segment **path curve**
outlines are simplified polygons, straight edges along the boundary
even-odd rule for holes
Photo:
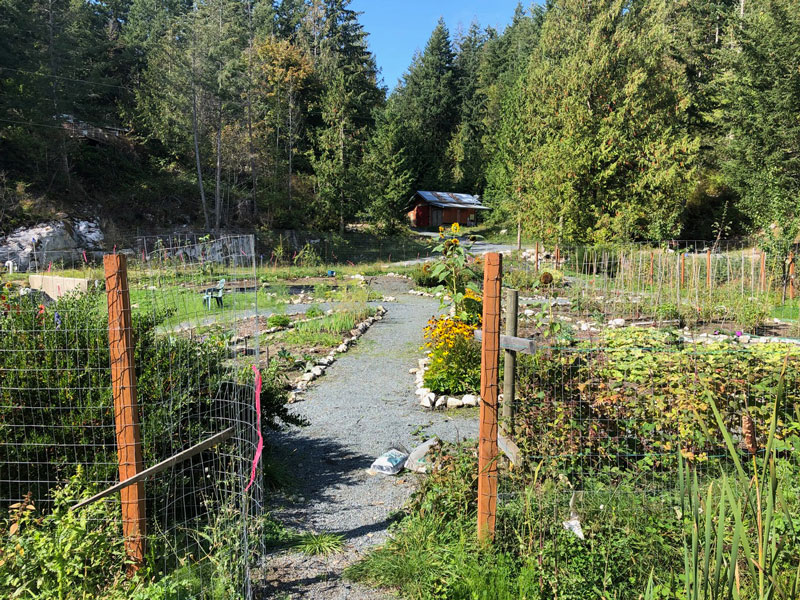
[[[341,357],[307,393],[304,401],[296,405],[295,412],[310,421],[309,427],[269,435],[269,443],[297,481],[292,495],[273,500],[272,514],[297,531],[336,532],[346,538],[343,551],[325,558],[311,557],[293,552],[277,552],[266,557],[267,584],[262,597],[367,600],[395,597],[341,579],[343,569],[357,560],[370,548],[385,541],[392,514],[404,505],[421,476],[406,473],[395,477],[368,474],[367,470],[373,460],[391,445],[399,443],[410,449],[432,435],[451,441],[477,437],[478,421],[475,409],[443,412],[423,410],[415,394],[414,377],[407,371],[418,364],[423,326],[430,317],[438,312],[438,302],[401,293],[397,302],[387,304],[388,312],[384,320],[376,322],[351,351]]]

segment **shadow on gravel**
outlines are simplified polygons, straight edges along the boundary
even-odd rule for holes
[[[271,460],[280,461],[288,473],[291,481],[285,493],[302,497],[301,504],[333,502],[333,499],[327,491],[336,487],[354,485],[361,481],[360,477],[373,461],[374,457],[355,452],[333,439],[303,437],[300,432],[290,431],[286,432],[269,432],[268,437]]]

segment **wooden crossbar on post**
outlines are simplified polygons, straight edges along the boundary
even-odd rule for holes
[[[513,432],[513,410],[515,395],[516,351],[506,349],[504,352],[504,373],[502,415],[507,432],[510,436]],[[506,313],[505,332],[508,337],[516,337],[518,329],[518,290],[509,289],[506,293]]]
[[[108,308],[108,326],[111,376],[120,481],[128,480],[143,470],[143,464],[138,411],[137,393],[131,323],[131,307],[128,285],[126,256],[119,254],[104,256],[104,263]],[[146,527],[144,483],[140,482],[125,487],[120,491],[121,499],[123,533],[126,552],[132,563],[131,570],[135,571],[144,564]]]
[[[477,530],[479,541],[491,541],[494,537],[496,518],[498,473],[497,474],[498,442],[498,407],[500,328],[502,268],[502,256],[498,253],[489,253],[485,256],[483,302],[483,330],[481,354],[481,394],[482,402],[480,406],[478,496],[478,519]]]

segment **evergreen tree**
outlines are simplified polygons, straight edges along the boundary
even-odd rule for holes
[[[473,23],[468,32],[459,42],[457,56],[455,60],[456,86],[459,105],[459,122],[450,143],[449,152],[449,161],[453,164],[452,183],[461,192],[478,193],[483,189],[485,179],[484,170],[485,160],[483,138],[485,134],[484,112],[486,107],[486,98],[484,90],[480,86],[480,69],[483,47],[490,34],[483,32],[477,24]]]
[[[447,28],[441,19],[433,32],[423,52],[415,57],[401,84],[394,93],[398,114],[402,124],[400,135],[404,145],[409,151],[409,165],[414,177],[413,185],[418,189],[448,189],[451,185],[453,166],[446,152],[458,124],[458,98],[454,68],[454,56]]]
[[[407,165],[406,151],[401,144],[400,136],[401,126],[393,102],[390,101],[385,110],[380,113],[375,132],[370,142],[363,165],[364,173],[363,179],[367,182],[366,189],[370,201],[366,209],[366,213],[372,222],[376,223],[388,233],[395,232],[404,221],[408,201],[413,192],[412,183],[412,174]]]
[[[661,239],[677,234],[681,211],[689,190],[698,141],[686,133],[687,109],[690,103],[683,71],[670,54],[672,37],[667,22],[668,2],[660,0],[634,5],[622,0],[601,0],[588,5],[581,0],[562,0],[548,11],[538,46],[520,83],[506,117],[507,128],[518,128],[509,172],[528,227],[546,237],[573,239]]]
[[[800,5],[793,0],[764,0],[749,5],[733,34],[736,42],[729,55],[730,75],[724,87],[724,124],[727,142],[724,169],[727,181],[739,193],[741,210],[751,219],[754,227],[766,229],[776,225],[784,229],[786,236],[793,239],[798,229],[798,203],[800,199],[800,62]]]

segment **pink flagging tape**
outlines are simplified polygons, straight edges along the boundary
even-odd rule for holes
[[[260,372],[256,366],[252,364],[252,368],[255,374],[255,407],[257,423],[257,428],[258,442],[252,463],[251,474],[251,478],[244,491],[247,492],[255,481],[257,466],[262,454],[264,443],[261,428],[261,403],[260,399],[262,387],[262,378]]]
[[[88,261],[85,249],[82,253],[84,262],[87,264],[88,264]]]

